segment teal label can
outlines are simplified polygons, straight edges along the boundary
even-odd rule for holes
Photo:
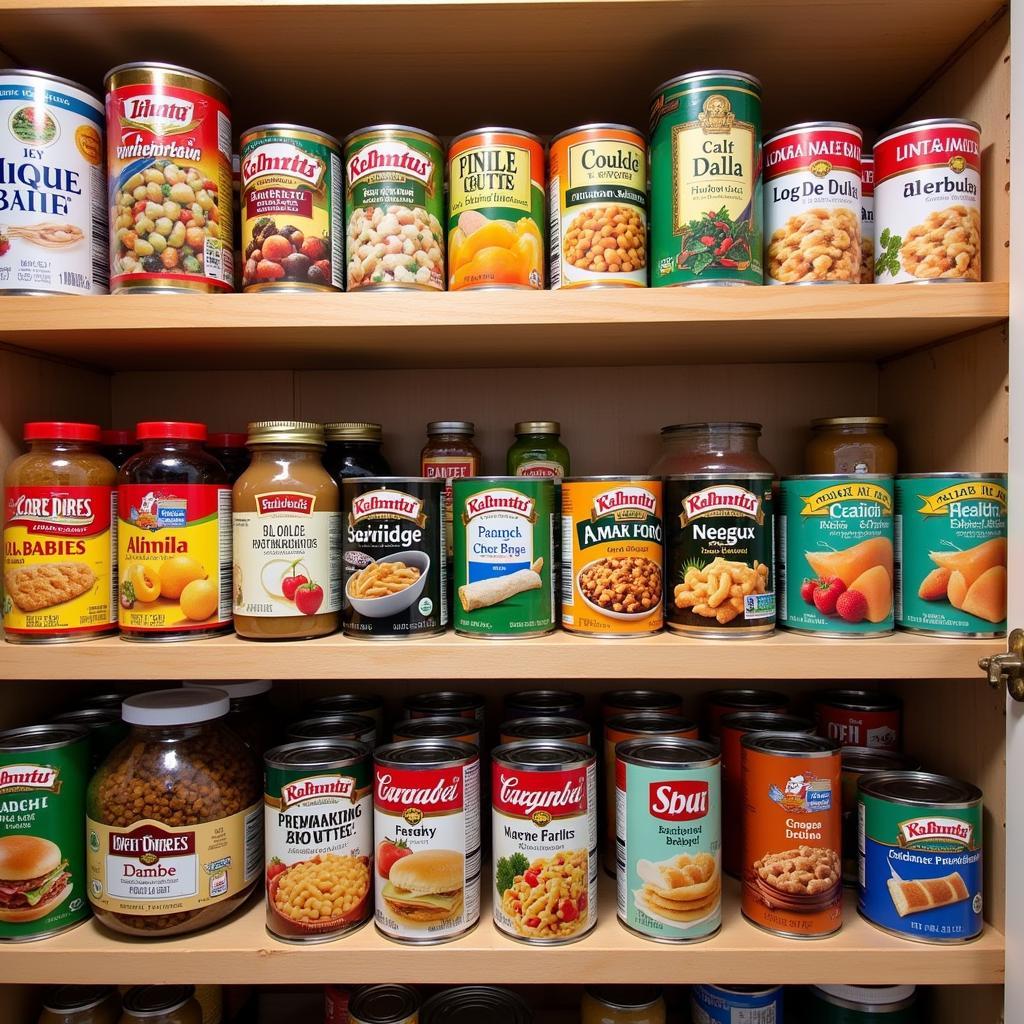
[[[805,1019],[820,1024],[918,1024],[920,1018],[917,1011],[916,988],[912,985],[870,986],[831,985],[809,987],[799,1004]]]
[[[508,476],[463,478],[453,480],[454,554],[454,627],[457,633],[486,638],[518,638],[545,634],[555,630],[553,558],[554,485],[551,479]]]
[[[810,475],[788,477],[781,480],[779,527],[780,626],[794,631],[839,637],[887,635],[893,631],[894,523],[893,477],[876,474]]]
[[[902,475],[896,479],[895,528],[897,559],[896,602],[896,626],[905,630],[939,636],[985,638],[1005,636],[1007,627],[1007,475],[939,473]]]

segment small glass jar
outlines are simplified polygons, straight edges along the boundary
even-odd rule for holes
[[[122,998],[122,1014],[119,1024],[202,1024],[202,1012],[194,994],[194,985],[176,985],[172,986],[140,986],[129,989]]]
[[[508,450],[506,470],[508,475],[521,476],[562,478],[570,474],[570,455],[568,449],[560,440],[560,424],[555,421],[523,421],[515,425],[516,442]]]
[[[136,440],[135,431],[128,429],[109,429],[101,431],[101,453],[118,469],[133,455],[140,450],[140,446]]]
[[[610,985],[606,986],[587,986],[584,991],[581,1006],[581,1024],[666,1024],[666,1005],[660,988],[653,986]]]
[[[738,472],[774,473],[774,468],[760,452],[758,442],[762,432],[761,424],[746,422],[709,422],[665,426],[661,431],[662,446],[660,455],[651,470],[652,475],[663,476],[682,474],[689,475],[707,473]]]
[[[805,447],[803,472],[809,474],[875,474],[896,475],[898,455],[896,446],[886,432],[888,422],[884,417],[862,416],[816,419],[811,421],[811,436]]]
[[[365,477],[390,476],[392,472],[389,462],[382,453],[382,428],[380,424],[364,422],[338,422],[326,424],[324,429],[327,445],[324,461],[325,468],[336,481],[351,477]]]
[[[59,985],[47,989],[43,997],[42,1008],[37,1024],[117,1024],[120,1015],[119,1002],[116,989],[111,986],[89,985]]]
[[[234,483],[238,479],[248,466],[251,460],[250,452],[246,446],[247,436],[245,432],[213,432],[208,435],[206,446],[206,450],[216,458],[225,469],[230,483]]]
[[[224,691],[230,698],[230,709],[226,722],[261,759],[266,749],[276,741],[273,726],[273,714],[270,707],[269,697],[273,683],[268,679],[239,682],[210,683],[187,681],[182,684],[185,689],[202,689],[213,688]]]
[[[427,424],[428,441],[421,452],[421,475],[430,478],[443,478],[445,482],[445,517],[448,575],[451,576],[453,549],[453,517],[452,484],[453,479],[480,475],[482,471],[482,455],[474,442],[475,428],[473,423],[468,421],[435,421]]]

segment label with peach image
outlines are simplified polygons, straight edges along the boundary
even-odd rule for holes
[[[791,630],[827,636],[879,636],[894,631],[893,606],[894,551],[893,532],[893,477],[874,474],[860,474],[852,476],[810,475],[782,479],[780,494],[779,557],[780,625]]]

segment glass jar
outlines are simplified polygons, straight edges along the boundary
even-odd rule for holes
[[[182,684],[185,689],[200,689],[215,688],[226,693],[230,700],[230,708],[226,724],[262,759],[264,751],[276,741],[273,727],[274,719],[270,705],[269,696],[273,685],[271,680],[264,679],[241,682],[207,683],[187,681]]]
[[[260,764],[252,750],[225,724],[230,708],[229,696],[219,689],[181,688],[143,693],[124,700],[122,714],[132,731],[107,757],[89,784],[86,803],[88,891],[97,920],[114,931],[145,938],[184,934],[204,928],[228,915],[244,901],[260,879],[262,862],[262,797]]]
[[[37,1024],[117,1024],[119,1016],[119,1002],[116,989],[111,986],[89,985],[59,985],[47,989],[43,996],[42,1011]]]
[[[653,986],[616,985],[612,986],[586,986],[581,1005],[581,1024],[666,1024],[666,1005],[660,988]]]
[[[241,475],[250,463],[250,453],[246,445],[248,436],[243,432],[215,432],[208,435],[206,446],[206,450],[216,458],[224,468],[227,474],[229,482],[233,484]]]
[[[202,1024],[202,1011],[194,996],[194,987],[190,985],[140,986],[129,989],[123,997],[120,1024]]]
[[[430,478],[445,478],[445,519],[448,571],[450,576],[453,553],[453,518],[452,481],[457,478],[477,476],[482,472],[482,455],[474,443],[475,428],[473,423],[468,421],[435,421],[427,424],[428,441],[421,452],[421,475]]]
[[[359,422],[338,422],[326,424],[324,428],[327,446],[324,462],[325,468],[336,481],[349,477],[363,477],[390,476],[392,472],[389,462],[382,453],[382,428],[380,424]]]
[[[651,474],[660,476],[741,471],[774,473],[774,468],[760,452],[758,442],[762,432],[761,424],[746,422],[709,422],[665,426],[661,431],[661,453],[651,470]]]
[[[897,448],[886,432],[888,422],[884,417],[862,416],[816,419],[811,421],[811,436],[805,447],[803,472],[809,474],[875,474],[896,475],[898,461]]]
[[[101,453],[119,470],[126,460],[139,451],[140,447],[136,440],[134,431],[127,429],[109,429],[101,431]]]
[[[570,474],[570,453],[560,439],[560,424],[555,421],[525,421],[515,424],[516,440],[508,451],[506,471],[508,475],[562,478]]]

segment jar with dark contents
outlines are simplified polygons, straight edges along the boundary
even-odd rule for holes
[[[253,681],[205,683],[185,681],[182,686],[187,689],[200,689],[213,688],[224,691],[230,699],[230,708],[226,723],[253,751],[261,760],[265,750],[278,740],[274,728],[274,718],[269,698],[273,683],[270,679],[252,680]]]
[[[132,732],[112,751],[91,780],[87,796],[88,893],[97,919],[111,930],[141,937],[162,937],[200,930],[226,916],[243,903],[262,875],[262,809],[261,770],[254,752],[226,725],[231,701],[221,689],[181,688],[143,693],[124,700],[122,715]]]
[[[124,995],[122,1002],[122,1013],[119,1024],[203,1024],[203,1014],[199,1003],[196,999],[194,985],[154,986],[131,987]]]
[[[878,416],[853,416],[811,420],[811,437],[805,446],[803,472],[809,474],[877,474],[894,475],[897,471],[897,448],[887,433],[888,420]]]
[[[233,484],[249,465],[251,457],[247,444],[247,434],[243,432],[211,432],[208,436],[205,449],[219,461],[226,471],[229,482]]]
[[[120,1003],[116,989],[112,986],[90,985],[56,985],[47,989],[44,994],[38,1024],[118,1024],[120,1013]]]
[[[327,448],[323,460],[325,468],[337,482],[349,477],[367,477],[390,476],[392,472],[390,464],[382,452],[382,426],[376,423],[362,422],[334,422],[324,426]]]
[[[133,455],[140,451],[140,446],[136,439],[134,430],[126,429],[108,429],[101,432],[100,452],[118,469]]]
[[[451,575],[451,562],[453,554],[453,518],[452,481],[457,478],[472,477],[482,474],[482,455],[474,442],[475,430],[474,423],[467,421],[435,421],[427,424],[428,441],[421,452],[421,475],[430,478],[443,478],[445,482],[445,522],[448,568],[448,574]]]

